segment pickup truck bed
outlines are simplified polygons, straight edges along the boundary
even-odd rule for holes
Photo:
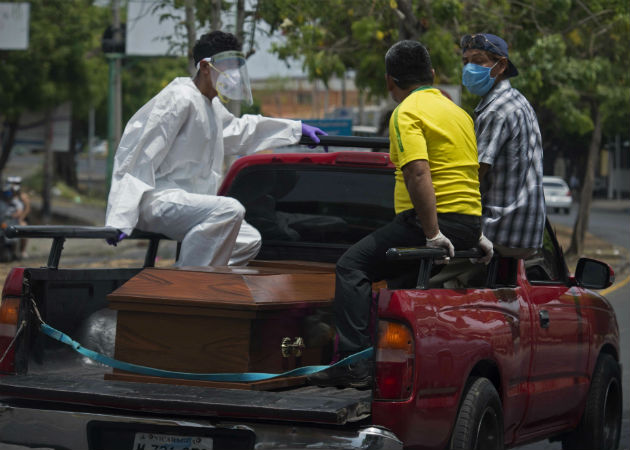
[[[36,331],[36,325],[32,314],[26,332],[27,338],[16,347],[16,357],[19,375],[2,375],[0,386],[0,399],[8,403],[13,398],[78,405],[89,407],[114,407],[118,409],[160,413],[194,414],[207,417],[232,416],[338,424],[358,421],[370,416],[371,392],[348,389],[301,387],[269,392],[151,383],[139,383],[103,379],[112,369],[93,362],[75,352],[70,348]],[[90,318],[107,306],[106,296],[142,269],[77,269],[40,268],[24,270],[25,277],[46,323],[76,339],[87,348],[108,353],[108,341],[92,341],[102,335],[98,319],[90,324]]]
[[[97,450],[116,449],[135,450],[134,440],[139,432],[156,433],[171,436],[198,436],[212,438],[214,450],[233,448],[253,448],[255,442],[271,445],[291,443],[292,448],[304,448],[325,441],[334,446],[336,442],[393,442],[396,446],[387,448],[399,448],[399,441],[386,431],[371,425],[372,392],[353,389],[322,388],[307,386],[271,391],[259,391],[180,385],[107,380],[104,375],[112,372],[111,368],[87,360],[70,348],[38,332],[34,315],[30,313],[30,320],[15,349],[16,374],[6,373],[0,376],[0,434],[2,442],[33,446]],[[85,331],[89,318],[106,306],[106,296],[142,269],[62,269],[49,267],[24,270],[25,285],[36,300],[43,318],[49,324],[79,341],[87,348],[109,354],[108,341],[89,340]],[[299,427],[299,433],[287,437],[287,431]],[[90,335],[102,336],[95,321],[96,332]]]

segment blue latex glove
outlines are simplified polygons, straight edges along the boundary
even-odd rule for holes
[[[321,141],[317,135],[327,136],[328,134],[322,130],[316,127],[307,124],[303,122],[301,123],[302,131],[302,135],[307,136],[316,143],[318,143]],[[309,145],[308,148],[315,148],[315,145]],[[325,151],[327,152],[329,148],[325,147]]]
[[[119,232],[119,233],[116,238],[105,239],[109,245],[117,246],[117,244],[128,236],[127,234],[123,232]]]

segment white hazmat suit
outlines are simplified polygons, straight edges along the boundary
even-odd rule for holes
[[[236,199],[215,195],[223,175],[224,155],[244,155],[268,148],[294,144],[302,137],[301,122],[250,115],[237,118],[224,107],[218,98],[211,100],[201,93],[191,78],[181,77],[174,80],[133,115],[125,128],[115,159],[106,215],[106,226],[114,227],[129,235],[134,228],[163,234],[182,243],[178,266],[193,266],[244,264],[259,252],[261,237],[255,228],[243,221],[244,208]]]

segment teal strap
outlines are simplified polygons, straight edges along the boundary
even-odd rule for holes
[[[159,369],[123,362],[85,348],[62,332],[42,322],[40,329],[44,334],[69,346],[82,355],[111,367],[129,372],[152,376],[193,380],[225,382],[250,382],[266,380],[274,378],[304,376],[335,366],[349,364],[361,359],[371,358],[373,354],[373,346],[341,360],[331,366],[324,365],[316,366],[304,366],[281,374],[259,373],[213,373],[209,374],[178,372]]]

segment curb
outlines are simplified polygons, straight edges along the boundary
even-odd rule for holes
[[[603,245],[607,245],[607,248],[598,247],[589,249],[584,247],[581,255],[571,257],[571,263],[576,263],[579,258],[583,257],[595,259],[605,262],[612,267],[617,277],[620,278],[630,271],[630,250],[620,246],[616,245],[597,237],[592,232],[587,232],[584,240],[592,239]],[[558,224],[554,224],[553,227],[558,236],[561,230],[565,234],[571,235],[573,228]],[[574,269],[569,263],[569,258],[565,255],[570,272]],[[565,254],[567,248],[561,245]]]

